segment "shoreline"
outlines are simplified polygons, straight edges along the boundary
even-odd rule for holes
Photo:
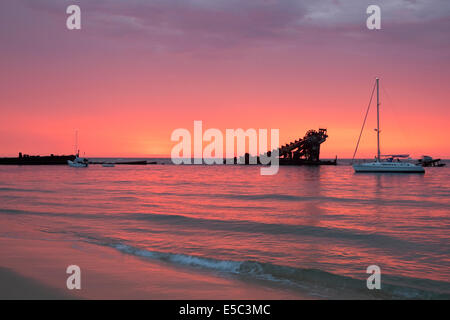
[[[3,257],[0,267],[0,298],[5,300],[26,299],[113,299],[201,300],[218,299],[233,300],[252,299],[263,300],[318,299],[307,294],[273,286],[268,286],[255,282],[244,282],[237,278],[221,276],[217,274],[186,268],[180,268],[118,252],[114,249],[79,241],[37,240],[11,239],[0,237],[2,245]],[[67,276],[66,267],[72,264],[80,265],[81,271],[81,290],[67,290],[66,285]],[[35,246],[39,246],[39,256],[35,252]]]

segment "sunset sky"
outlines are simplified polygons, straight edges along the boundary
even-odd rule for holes
[[[172,131],[178,128],[193,130],[193,120],[202,120],[204,128],[256,128],[279,129],[281,144],[300,138],[310,129],[328,128],[329,138],[322,146],[322,157],[352,157],[375,77],[381,77],[381,124],[382,153],[409,153],[416,158],[425,153],[434,157],[450,158],[449,128],[450,124],[450,0],[317,0],[313,1],[239,0],[1,0],[0,5],[0,112],[0,156],[14,156],[19,152],[31,154],[73,154],[75,130],[79,132],[79,146],[87,157],[106,156],[127,157],[169,156],[174,143],[170,139]],[[373,157],[376,151],[376,113],[373,107],[361,143],[359,157]],[[82,30],[68,30],[66,9],[72,3],[81,7]],[[368,30],[366,8],[370,3],[381,6],[381,30]]]

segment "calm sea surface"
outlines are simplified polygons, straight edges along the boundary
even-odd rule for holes
[[[0,166],[0,232],[2,237],[27,238],[28,231],[43,238],[57,235],[58,240],[70,239],[106,247],[150,261],[160,261],[177,268],[192,268],[221,277],[235,277],[244,282],[256,281],[302,291],[322,298],[338,298],[342,292],[358,297],[391,298],[450,298],[450,168],[428,168],[426,174],[355,174],[350,166],[282,167],[276,176],[260,176],[258,166],[186,166],[164,165],[102,167],[98,164],[85,168],[71,168],[67,166]],[[368,290],[366,286],[366,267],[378,264],[382,274],[382,291]],[[9,233],[7,221],[21,223],[24,227],[20,235]]]

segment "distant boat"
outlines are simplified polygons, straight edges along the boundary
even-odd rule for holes
[[[102,166],[105,167],[115,167],[115,164],[113,163],[102,163]]]
[[[77,156],[73,161],[69,160],[67,162],[69,166],[74,167],[88,167],[88,160],[85,158],[81,158]]]
[[[376,128],[377,136],[377,155],[373,162],[354,164],[353,165],[355,172],[381,172],[404,173],[424,173],[425,171],[423,167],[406,161],[401,160],[405,158],[409,158],[409,155],[387,155],[385,159],[381,159],[380,150],[380,138],[379,115],[379,108],[380,104],[379,99],[379,78],[376,78],[377,98],[377,130]],[[354,153],[356,154],[357,147]],[[369,106],[370,109],[370,103]],[[359,139],[358,142],[359,145]]]
[[[75,146],[76,156],[74,160],[68,160],[67,162],[70,167],[79,167],[77,168],[84,167],[88,167],[88,163],[89,163],[88,159],[79,157],[78,142],[78,131],[76,131],[75,136]]]
[[[446,165],[445,163],[441,163],[441,159],[434,159],[430,156],[423,155],[421,159],[419,159],[417,165],[420,165],[424,167],[442,167]]]

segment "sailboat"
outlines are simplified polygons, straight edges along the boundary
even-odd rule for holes
[[[75,142],[75,146],[76,156],[74,160],[68,160],[67,162],[70,167],[78,167],[76,168],[84,167],[88,167],[88,159],[79,157],[78,142],[78,133],[76,130]]]
[[[376,128],[377,136],[377,155],[373,162],[368,162],[364,163],[354,164],[353,165],[355,172],[381,172],[404,173],[424,173],[425,171],[423,167],[409,162],[404,161],[405,158],[409,158],[409,155],[385,155],[383,160],[380,153],[380,130],[379,121],[380,117],[379,108],[380,104],[379,93],[379,78],[376,78],[377,100],[377,130]],[[356,154],[357,147],[354,153]],[[370,102],[369,107],[370,109]],[[358,142],[359,145],[359,139]]]
[[[69,160],[68,161],[68,165],[72,167],[88,167],[88,160],[85,158],[80,158],[77,153],[77,155],[76,157],[73,161]]]

